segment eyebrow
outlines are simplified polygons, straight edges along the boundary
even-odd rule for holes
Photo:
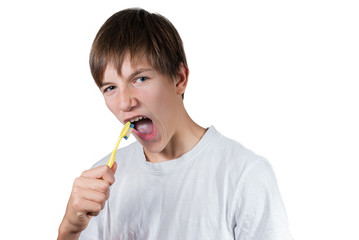
[[[152,71],[152,69],[145,69],[141,68],[139,69],[138,69],[134,72],[131,74],[130,75],[127,79],[131,79],[135,77],[135,76],[147,71]]]
[[[127,81],[128,79],[132,79],[136,76],[144,72],[149,71],[153,71],[153,69],[145,69],[141,68],[139,69],[138,69],[132,73],[127,77]],[[103,87],[108,85],[112,85],[115,83],[111,82],[103,82],[102,80],[100,87],[100,88],[104,88]]]

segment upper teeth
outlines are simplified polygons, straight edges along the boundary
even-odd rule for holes
[[[136,117],[132,119],[130,119],[130,121],[131,123],[137,121],[144,119],[145,119],[147,118],[143,116],[139,116],[137,117]]]

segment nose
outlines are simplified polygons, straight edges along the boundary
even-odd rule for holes
[[[135,98],[130,90],[131,89],[122,88],[122,89],[119,93],[119,107],[121,111],[123,111],[127,112],[133,110],[134,107],[136,106],[137,102]]]

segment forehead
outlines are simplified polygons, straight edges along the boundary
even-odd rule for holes
[[[103,77],[102,82],[107,80],[105,79],[112,75],[116,75],[121,77],[126,78],[130,76],[139,71],[145,71],[143,70],[153,71],[157,72],[155,68],[151,65],[147,58],[142,56],[142,57],[138,56],[134,57],[131,58],[129,54],[126,54],[123,58],[122,60],[111,60],[105,65],[103,73]]]
[[[136,56],[132,57],[128,54],[127,53],[124,57],[124,58],[121,65],[116,67],[119,75],[122,77],[126,77],[130,75],[139,70],[151,70],[156,71],[152,65],[145,56]]]

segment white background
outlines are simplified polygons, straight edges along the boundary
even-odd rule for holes
[[[1,203],[1,224],[0,239],[56,239],[58,226],[64,213],[74,178],[111,151],[122,127],[106,107],[102,97],[91,77],[88,64],[88,55],[93,38],[106,19],[119,10],[129,7],[140,7],[166,16],[177,28],[183,39],[190,69],[189,85],[185,95],[185,105],[192,118],[204,127],[213,125],[223,134],[240,142],[257,153],[266,157],[273,165],[286,207],[292,233],[295,239],[359,239],[358,227],[359,223],[359,151],[359,86],[359,10],[357,1],[342,0],[260,1],[92,1],[23,1],[0,2],[0,116]]]

